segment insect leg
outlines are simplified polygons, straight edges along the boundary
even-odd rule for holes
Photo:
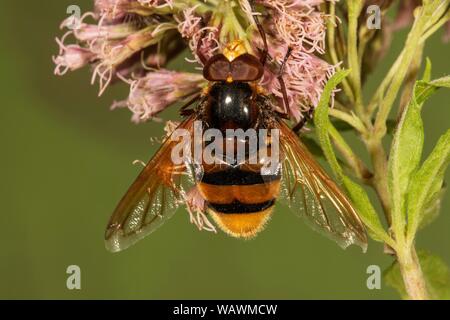
[[[308,121],[312,119],[314,110],[312,107],[305,115],[304,113],[304,117],[293,127],[292,132],[293,130],[296,134],[297,133],[305,126]]]
[[[257,15],[253,14],[253,17],[261,37],[263,41],[263,47],[264,45],[260,59],[261,64],[264,66],[266,62],[268,55],[268,46],[266,34],[262,25],[261,24]],[[255,7],[254,0],[250,0],[249,2],[252,12],[256,12]]]

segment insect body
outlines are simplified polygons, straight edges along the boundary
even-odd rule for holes
[[[246,238],[254,236],[262,228],[269,218],[280,189],[280,174],[277,170],[269,174],[261,174],[261,165],[256,163],[252,165],[245,161],[240,163],[234,158],[230,161],[223,161],[224,165],[220,166],[211,166],[203,165],[204,172],[197,186],[207,205],[208,210],[216,222],[224,231],[233,236]],[[248,83],[240,82],[218,82],[212,86],[205,104],[206,114],[204,118],[207,127],[225,132],[230,129],[239,129],[246,130],[253,129],[257,132],[264,127],[265,121],[262,116],[262,112],[258,95]],[[267,148],[271,146],[264,145],[259,148]],[[259,151],[256,147],[255,154]],[[251,155],[247,154],[247,160]],[[241,146],[246,147],[245,143]]]
[[[307,219],[313,227],[322,231],[345,247],[354,242],[364,247],[367,242],[365,230],[355,210],[348,199],[317,163],[295,134],[275,110],[273,101],[256,83],[262,78],[266,57],[267,43],[260,59],[247,53],[239,42],[233,42],[224,50],[224,54],[219,54],[204,62],[204,77],[211,83],[200,97],[198,106],[193,109],[183,108],[182,114],[185,118],[177,129],[194,134],[194,124],[199,121],[205,130],[226,133],[230,130],[254,131],[269,130],[278,134],[264,136],[256,135],[257,147],[252,149],[247,139],[224,139],[220,141],[224,152],[211,153],[211,157],[220,160],[215,162],[193,159],[192,154],[179,164],[173,162],[173,152],[178,142],[170,136],[142,172],[121,201],[110,219],[105,236],[107,248],[113,252],[125,249],[153,231],[171,216],[180,204],[186,201],[186,194],[190,188],[195,187],[205,201],[204,214],[209,214],[220,228],[231,236],[242,238],[251,238],[261,231],[273,212],[274,203],[282,195],[295,213]],[[246,146],[243,158],[228,156],[225,151],[241,142]],[[279,161],[268,167],[268,161],[274,154]],[[206,150],[210,147],[211,141],[203,141],[201,147]],[[274,151],[275,142],[279,147],[279,151]],[[195,176],[190,181],[188,176]]]

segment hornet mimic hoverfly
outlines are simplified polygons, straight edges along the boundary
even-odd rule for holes
[[[257,17],[254,17],[264,43],[261,58],[248,54],[240,41],[231,42],[222,52],[207,60],[198,49],[198,55],[204,66],[203,73],[210,85],[180,110],[183,120],[172,135],[167,138],[156,154],[146,166],[120,202],[111,217],[105,235],[106,245],[109,250],[115,252],[125,249],[152,232],[172,216],[181,203],[185,203],[188,190],[195,186],[204,201],[204,215],[211,216],[218,227],[231,236],[239,238],[252,238],[260,232],[271,216],[277,198],[284,197],[294,212],[305,218],[309,224],[338,242],[343,248],[354,242],[364,247],[367,242],[366,232],[355,210],[347,197],[317,163],[295,133],[306,124],[307,117],[292,129],[285,122],[286,114],[275,111],[273,99],[256,84],[262,78],[268,53],[268,47],[265,34]],[[179,163],[173,162],[173,152],[178,143],[172,136],[180,129],[193,135],[195,123],[201,123],[204,130],[210,129],[223,133],[230,129],[253,130],[269,130],[278,132],[277,138],[279,163],[265,172],[261,169],[266,166],[267,157],[261,157],[253,162],[249,160],[261,151],[271,155],[274,136],[270,135],[264,138],[259,136],[256,150],[246,150],[242,161],[220,158],[219,162],[212,163],[193,159],[192,152]],[[289,56],[289,50],[277,76],[283,92],[284,110],[289,110],[285,84],[282,77],[284,66]],[[237,143],[234,139],[231,144],[224,143],[228,148]],[[207,148],[208,142],[203,142],[202,148]],[[197,107],[189,109],[197,101]],[[195,149],[192,143],[187,149]],[[248,145],[248,141],[244,140],[244,147]]]

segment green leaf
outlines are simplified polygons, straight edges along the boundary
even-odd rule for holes
[[[372,205],[367,194],[363,188],[345,176],[340,166],[335,154],[330,140],[329,133],[332,125],[329,118],[329,102],[331,94],[335,87],[349,74],[349,70],[342,70],[334,75],[328,82],[325,87],[320,101],[315,111],[314,120],[320,145],[324,153],[326,158],[338,180],[344,185],[361,219],[369,230],[369,234],[377,241],[383,241],[392,246],[392,240],[384,229],[375,210]]]
[[[394,136],[391,148],[388,165],[388,186],[391,197],[392,219],[392,228],[396,234],[403,234],[406,223],[405,199],[412,174],[416,171],[419,165],[422,153],[424,138],[423,123],[421,117],[419,104],[418,106],[414,95],[411,101],[405,110],[401,118]]]
[[[319,142],[324,152],[325,156],[335,175],[340,181],[343,175],[343,172],[334,153],[332,145],[329,136],[329,128],[331,124],[329,117],[329,104],[331,95],[333,91],[343,80],[350,72],[350,70],[341,70],[334,75],[326,84],[317,107],[314,114],[314,121],[317,131]]]
[[[435,196],[431,196],[427,202],[423,211],[422,217],[419,226],[419,230],[425,227],[434,221],[438,216],[440,212],[442,204],[442,200],[446,190],[446,186],[443,186],[436,194]]]
[[[422,80],[416,82],[414,93],[414,97],[417,104],[418,104],[420,109],[425,101],[436,91],[441,88],[450,88],[450,76],[446,76],[432,81],[426,81]]]
[[[422,79],[423,81],[427,81],[427,82],[431,81],[432,64],[430,59],[427,56],[426,60],[426,64],[424,72]]]
[[[369,230],[369,234],[375,241],[386,242],[392,246],[391,240],[389,236],[384,229],[380,221],[377,213],[372,205],[368,196],[364,189],[349,178],[343,175],[342,179],[345,187],[361,219],[368,229]]]
[[[414,176],[411,182],[407,197],[408,223],[407,236],[409,241],[413,241],[416,232],[421,222],[425,217],[425,210],[430,206],[433,201],[439,201],[439,194],[442,189],[444,174],[450,162],[450,128],[439,140],[434,149]]]
[[[424,102],[438,89],[442,87],[450,87],[450,77],[448,76],[429,82],[431,71],[431,64],[428,60],[423,79],[416,82],[411,100],[403,113],[396,130],[392,144],[389,158],[388,171],[389,190],[391,197],[392,219],[392,228],[396,234],[404,234],[406,223],[406,202],[408,190],[412,178],[419,166],[423,148],[424,138],[423,124],[421,116],[421,109]],[[414,233],[417,229],[417,222],[413,227]],[[408,213],[408,220],[412,214]],[[440,190],[440,185],[436,190]],[[416,210],[413,214],[417,214]]]
[[[436,299],[445,300],[450,299],[450,270],[442,259],[437,256],[433,255],[424,251],[419,251],[418,256],[429,294],[432,299]],[[398,263],[394,262],[384,273],[384,280],[386,284],[394,288],[399,292],[403,299],[407,298],[406,292]]]
[[[429,84],[438,88],[443,88],[441,87],[450,88],[450,76],[445,76],[447,77],[444,77],[431,81]]]

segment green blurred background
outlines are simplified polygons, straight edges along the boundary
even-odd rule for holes
[[[169,223],[131,249],[119,254],[107,253],[103,243],[103,233],[109,215],[140,169],[130,163],[136,159],[148,160],[158,146],[150,144],[150,136],[161,136],[163,126],[153,123],[136,126],[130,122],[130,113],[126,110],[110,112],[109,107],[113,100],[125,98],[127,91],[126,85],[112,86],[102,98],[97,97],[98,87],[89,85],[90,73],[86,69],[60,78],[53,76],[52,55],[58,53],[54,38],[63,34],[57,29],[69,4],[79,4],[84,12],[92,8],[92,0],[22,1],[2,0],[0,6],[0,35],[1,141],[2,145],[1,168],[0,298],[63,299],[226,299],[313,299],[317,298],[334,299],[395,299],[399,296],[382,282],[382,289],[370,291],[366,286],[366,268],[373,263],[385,269],[393,260],[382,253],[382,246],[372,241],[365,255],[357,248],[342,250],[334,243],[314,232],[280,205],[267,229],[253,241],[241,241],[230,238],[221,233],[217,235],[198,231],[189,222],[186,212],[181,209]],[[418,246],[439,255],[450,265],[450,197],[447,193],[439,220],[419,234]],[[426,155],[450,123],[450,93],[442,91],[429,100],[423,111],[426,131]],[[433,61],[435,78],[449,73],[450,46],[442,45],[439,32],[427,45],[426,53]],[[82,273],[82,291],[69,291],[66,287],[66,268],[70,265],[80,265]],[[390,54],[371,82],[372,89],[395,56]],[[395,34],[394,53],[402,46],[404,34]],[[362,145],[355,140],[354,145],[362,151]],[[164,116],[175,115],[174,109]]]

